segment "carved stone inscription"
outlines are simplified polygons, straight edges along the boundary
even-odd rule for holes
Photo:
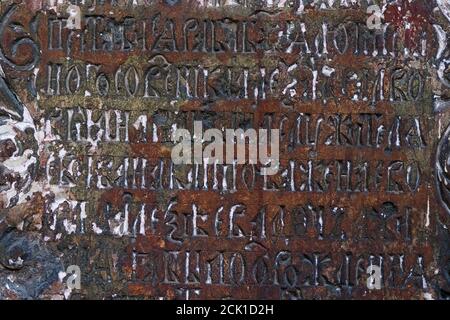
[[[0,298],[217,299],[441,299],[450,297],[450,125],[450,1],[410,0],[279,0],[54,0],[2,1],[0,10]],[[234,154],[235,144],[229,150],[227,131],[232,129],[248,154],[258,149],[259,160],[227,158],[222,161],[216,156]],[[183,145],[184,162],[174,156],[179,131],[193,140],[187,156]],[[271,158],[261,158],[262,141],[249,138],[251,128],[269,136]],[[222,147],[215,149],[213,162],[207,152],[213,140]],[[73,269],[80,278],[76,285],[70,284]],[[270,160],[276,171],[266,175]]]

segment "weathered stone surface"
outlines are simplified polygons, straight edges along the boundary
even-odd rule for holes
[[[449,178],[450,99],[449,60],[450,5],[448,1],[303,0],[287,1],[88,0],[4,1],[0,2],[0,298],[213,299],[446,299],[450,293],[450,203]],[[173,163],[171,133],[175,128],[186,128],[193,133],[194,121],[202,121],[204,128],[280,129],[280,168],[275,176],[260,175],[260,164],[177,165]],[[67,267],[79,266],[82,287],[70,289]],[[368,287],[369,270],[381,270],[380,289]]]

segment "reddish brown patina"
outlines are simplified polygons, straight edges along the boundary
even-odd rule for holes
[[[449,258],[450,197],[448,187],[450,81],[447,77],[450,53],[447,46],[450,13],[448,1],[368,1],[261,1],[111,0],[51,1],[2,1],[0,5],[0,135],[1,179],[0,298],[222,299],[446,299],[450,293]],[[261,163],[174,164],[172,132],[183,127],[193,134],[196,120],[206,129],[278,129],[280,134],[280,165],[276,174],[263,176]],[[82,280],[79,287],[69,286],[68,266],[78,266]],[[4,287],[15,274],[14,286]]]

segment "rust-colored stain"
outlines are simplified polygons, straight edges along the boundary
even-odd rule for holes
[[[2,1],[0,7],[0,299],[445,299],[450,296],[450,126],[450,90],[449,65],[450,1],[430,1],[328,1],[306,0],[284,1],[222,0],[54,0]],[[264,175],[262,163],[177,164],[171,157],[174,145],[172,135],[176,129],[186,129],[192,134],[200,121],[204,129],[279,129],[279,166],[275,175]]]

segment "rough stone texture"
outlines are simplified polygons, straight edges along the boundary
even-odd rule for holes
[[[223,298],[248,299],[447,299],[450,294],[450,193],[449,181],[450,93],[448,35],[450,31],[450,5],[448,1],[372,1],[358,0],[234,1],[141,0],[1,1],[0,11],[0,299],[68,299],[91,298],[122,299],[200,299]],[[275,176],[262,177],[258,165],[172,165],[170,129],[192,127],[194,120],[202,120],[204,128],[275,128],[281,131],[281,168]],[[67,266],[80,266],[81,289],[67,288]],[[381,290],[367,288],[368,269],[381,267]],[[383,15],[379,28],[368,29],[378,22],[373,5],[378,5]]]

